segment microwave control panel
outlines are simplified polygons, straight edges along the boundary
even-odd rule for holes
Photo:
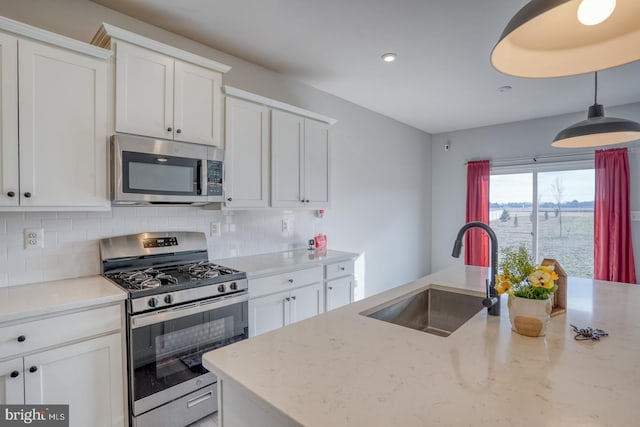
[[[219,161],[207,160],[207,196],[222,196],[223,192],[223,162]]]

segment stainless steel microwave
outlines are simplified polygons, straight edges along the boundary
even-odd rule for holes
[[[113,205],[122,204],[200,204],[219,203],[223,201],[224,151],[214,146],[203,145],[121,134],[111,136],[111,197]]]

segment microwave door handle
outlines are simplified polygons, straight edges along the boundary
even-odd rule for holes
[[[197,195],[203,195],[203,186],[206,187],[207,183],[207,181],[206,168],[203,168],[203,160],[198,160],[197,165],[197,174],[198,178],[196,180],[196,187]]]

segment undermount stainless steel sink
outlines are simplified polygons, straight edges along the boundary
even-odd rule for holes
[[[443,290],[438,288],[428,288],[419,292],[395,299],[386,304],[368,310],[360,314],[371,318],[422,331],[446,338],[482,309],[483,297],[474,296],[457,292]]]

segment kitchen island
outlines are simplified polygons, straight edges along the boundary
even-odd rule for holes
[[[539,426],[543,425],[626,426],[638,425],[640,414],[638,395],[640,388],[640,286],[569,277],[567,313],[552,318],[546,338],[529,338],[511,331],[505,297],[501,301],[502,317],[488,316],[484,309],[448,337],[441,337],[370,318],[360,314],[405,294],[432,285],[455,288],[464,293],[483,295],[487,269],[479,267],[458,267],[434,274],[330,312],[206,354],[203,359],[204,366],[219,376],[220,423],[222,427],[253,426],[423,426],[444,425]],[[605,329],[610,335],[598,341],[576,341],[570,324]]]

